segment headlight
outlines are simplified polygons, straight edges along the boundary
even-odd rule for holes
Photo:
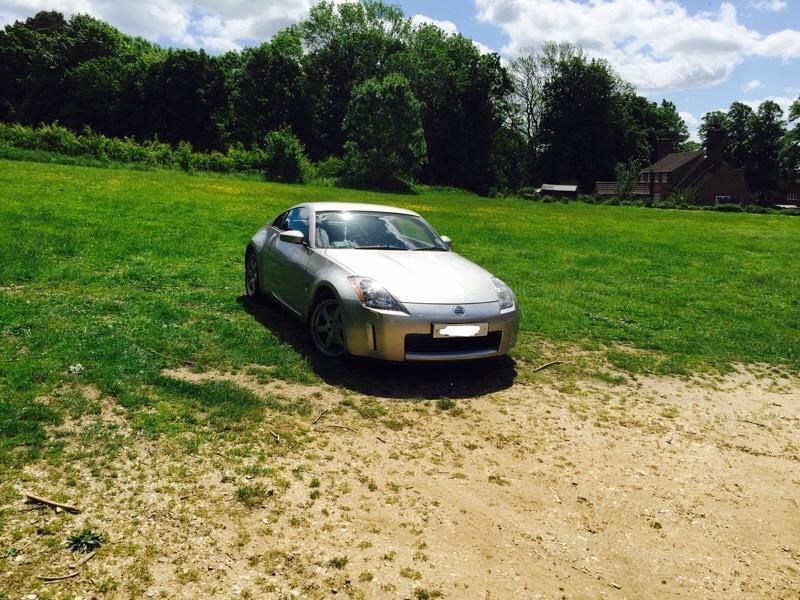
[[[494,285],[497,292],[501,310],[509,309],[514,307],[514,299],[513,294],[508,286],[500,280],[492,276],[491,280]]]
[[[393,297],[381,286],[373,279],[367,277],[349,276],[348,280],[354,288],[363,306],[374,309],[402,312],[402,310]]]

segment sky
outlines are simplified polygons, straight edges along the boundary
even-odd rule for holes
[[[581,44],[590,55],[607,59],[640,93],[657,102],[664,98],[674,101],[694,135],[704,112],[725,109],[736,99],[755,106],[766,99],[773,99],[785,109],[800,95],[800,0],[730,0],[725,2],[702,0],[393,0],[416,22],[433,21],[449,32],[459,32],[473,39],[482,51],[498,53],[506,59],[527,48],[536,48],[547,40],[568,41]],[[204,48],[212,54],[259,43],[287,26],[304,18],[316,0],[0,0],[0,25],[23,19],[43,9],[87,13],[103,19],[126,33],[139,35],[168,46]]]

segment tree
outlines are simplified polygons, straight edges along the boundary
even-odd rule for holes
[[[678,111],[674,103],[663,99],[657,110],[658,120],[656,131],[656,135],[660,138],[671,138],[676,150],[682,150],[689,139],[688,127]]]
[[[730,133],[731,126],[728,114],[724,111],[712,111],[704,114],[701,120],[701,124],[698,131],[703,147],[707,147],[709,131],[720,130],[724,132],[726,136]]]
[[[617,185],[617,194],[622,198],[632,198],[641,168],[639,162],[632,160],[626,163],[617,163],[615,170]]]
[[[237,140],[249,145],[263,138],[269,132],[287,125],[304,138],[308,131],[308,91],[302,65],[302,49],[299,37],[294,30],[286,30],[275,35],[272,40],[257,47],[243,50],[231,82],[231,124],[229,133]]]
[[[751,157],[751,145],[752,127],[755,114],[751,107],[740,102],[733,102],[729,109],[727,117],[728,126],[725,158],[732,167],[750,169]]]
[[[224,84],[224,75],[217,61],[203,51],[185,50],[170,50],[162,60],[151,67],[144,82],[144,103],[148,119],[146,137],[157,137],[163,141],[173,144],[188,140],[194,147],[206,150],[222,147],[222,117],[227,101],[227,94]]]
[[[544,105],[541,126],[542,133],[544,174],[554,181],[577,181],[582,190],[592,190],[596,181],[613,177],[615,163],[627,157],[617,157],[615,150],[615,77],[604,61],[596,60],[588,61],[581,57],[574,57],[560,63],[556,76],[544,86]]]
[[[584,57],[581,47],[567,42],[547,42],[539,49],[526,48],[509,62],[509,72],[513,85],[510,104],[512,111],[508,119],[512,127],[524,138],[526,146],[526,167],[532,178],[540,149],[538,143],[543,105],[543,93],[545,85],[557,74],[559,63],[574,57]]]
[[[781,164],[781,177],[786,182],[793,182],[800,178],[800,98],[794,101],[789,110],[788,121],[791,126],[787,130],[782,139],[780,152]]]
[[[348,3],[321,2],[312,8],[308,18],[297,26],[297,31],[307,51],[302,60],[308,83],[308,101],[310,109],[310,134],[307,141],[308,150],[315,159],[340,154],[345,140],[341,128],[354,87],[367,79],[384,77],[392,71],[389,67],[394,55],[403,50],[410,31],[410,24],[399,8],[374,0],[367,0],[362,2]]]
[[[779,155],[781,147],[781,142],[785,132],[785,125],[783,119],[783,112],[779,105],[773,101],[767,100],[759,106],[752,121],[751,156],[748,182],[752,190],[760,191],[764,200],[767,192],[776,190],[779,186],[781,170]]]
[[[385,189],[401,188],[405,186],[402,180],[410,178],[426,160],[426,147],[421,115],[422,105],[413,95],[409,82],[401,75],[390,75],[381,80],[371,78],[355,88],[342,127],[347,140],[345,147],[345,177],[354,184]]]
[[[410,81],[414,95],[425,104],[423,115],[429,161],[422,171],[422,179],[432,183],[461,187],[484,194],[498,185],[491,166],[495,138],[501,130],[506,112],[505,102],[511,90],[510,79],[496,54],[482,54],[470,40],[461,35],[448,35],[436,26],[426,24],[416,29],[406,50],[396,56],[397,68]]]

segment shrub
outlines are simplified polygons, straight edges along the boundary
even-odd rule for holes
[[[266,137],[264,144],[265,158],[266,163],[262,171],[267,179],[290,183],[299,183],[305,181],[310,174],[311,166],[301,142],[292,132],[290,128],[286,127],[270,132]]]
[[[673,191],[669,198],[669,202],[676,207],[688,207],[696,204],[698,199],[695,191],[690,188],[680,188]]]
[[[737,204],[723,203],[725,204],[720,204],[716,205],[713,209],[720,212],[744,212],[741,206]]]
[[[335,179],[341,177],[344,171],[344,162],[340,157],[331,156],[316,163],[316,177],[324,179],[330,178]]]
[[[193,163],[192,158],[192,147],[190,143],[183,141],[181,141],[178,146],[177,153],[177,162],[182,171],[191,172]]]
[[[382,80],[370,79],[354,88],[342,127],[347,139],[344,157],[346,180],[351,184],[372,188],[409,190],[410,179],[426,160],[427,150],[421,118],[422,104],[414,95],[408,81],[403,76],[392,74]]]

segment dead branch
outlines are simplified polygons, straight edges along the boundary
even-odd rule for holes
[[[326,410],[321,411],[317,418],[314,420],[312,424],[316,425],[329,411],[329,409],[324,409]]]
[[[336,424],[328,424],[330,425],[326,425],[326,427],[337,428],[344,429],[350,431],[357,434],[357,430],[347,426]]]
[[[593,572],[583,567],[572,564],[571,567],[590,576],[615,589],[622,589],[622,586],[611,581],[610,581],[601,575]]]
[[[544,370],[552,366],[563,364],[563,361],[559,360],[556,360],[549,362],[538,367],[533,370],[534,373]]]
[[[551,492],[555,499],[557,503],[561,504],[562,502],[561,498],[558,495],[552,488],[548,486],[548,490]]]
[[[68,574],[59,576],[47,576],[37,575],[37,578],[45,583],[53,583],[72,578],[79,575],[79,571],[75,571]]]
[[[385,444],[386,443],[387,443],[386,441],[379,436],[376,436],[376,439],[381,442]]]
[[[72,565],[70,565],[70,568],[75,569],[77,569],[86,563],[95,555],[95,551],[93,551],[90,553],[85,557],[76,563]]]
[[[754,421],[747,419],[741,419],[742,422],[758,426],[763,428],[767,428],[767,425]]]
[[[81,513],[80,509],[74,506],[58,502],[45,498],[33,495],[29,493],[25,493],[26,501],[28,503],[38,504],[48,506],[54,508],[59,508],[67,512],[75,514]]]

